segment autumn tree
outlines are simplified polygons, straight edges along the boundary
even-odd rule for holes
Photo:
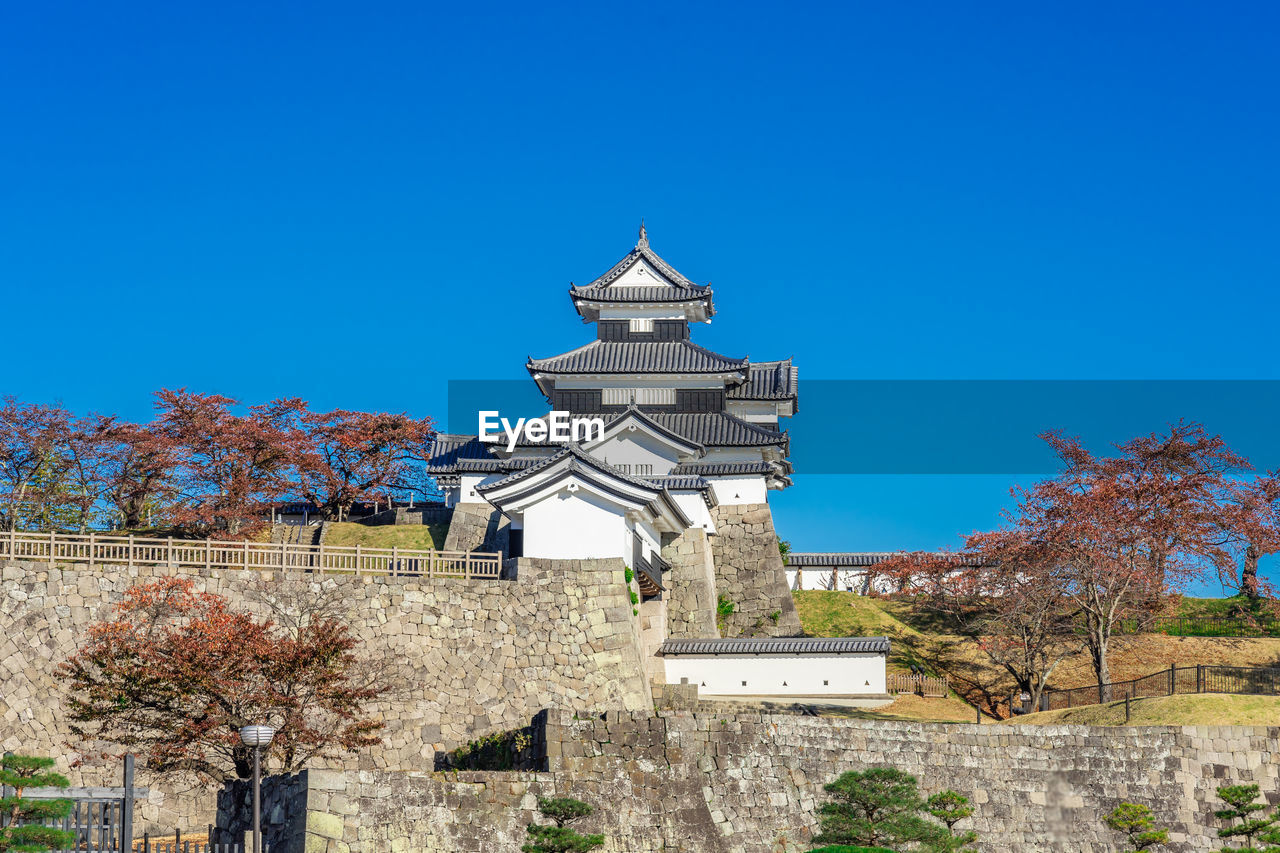
[[[70,692],[69,710],[75,735],[88,740],[103,740],[138,752],[156,773],[189,774],[214,782],[251,774],[251,752],[239,742],[240,727],[266,722],[279,728],[270,750],[282,772],[294,772],[312,758],[378,744],[381,724],[363,709],[386,691],[385,683],[355,655],[356,643],[344,621],[323,610],[301,614],[285,627],[232,606],[225,597],[197,591],[190,579],[169,578],[131,588],[107,620],[91,625],[84,645],[60,670]]]
[[[356,501],[391,492],[413,491],[418,486],[414,477],[426,460],[434,432],[431,418],[414,419],[404,414],[373,413],[335,410],[322,413],[304,412],[300,418],[300,436],[295,461],[300,483],[300,496],[315,503],[324,517],[341,520]]]
[[[23,526],[52,527],[51,503],[62,486],[65,469],[65,461],[61,450],[69,428],[70,413],[61,406],[21,403],[11,396],[0,398],[0,517],[8,530],[17,530]]]
[[[120,526],[127,529],[135,529],[144,525],[151,514],[161,512],[171,497],[174,481],[175,449],[171,436],[156,425],[141,425],[113,421],[106,434],[101,460],[100,477],[104,485],[102,498],[117,514]]]
[[[183,389],[157,392],[158,428],[170,444],[177,464],[175,479],[179,498],[171,512],[175,524],[214,537],[233,538],[248,534],[264,523],[270,506],[288,493],[298,437],[295,421],[304,407],[300,400],[290,399],[252,407],[242,414],[232,410],[239,402],[221,395],[196,393]]]
[[[1179,422],[1164,433],[1151,434],[1117,445],[1115,456],[1096,457],[1077,439],[1050,432],[1044,436],[1064,465],[1060,475],[1021,492],[1015,520],[1026,537],[1042,546],[1065,580],[1067,593],[1076,608],[1099,688],[1110,682],[1109,659],[1112,641],[1120,624],[1138,628],[1157,615],[1160,596],[1187,583],[1212,577],[1234,586],[1239,555],[1261,531],[1253,527],[1266,523],[1249,512],[1253,499],[1244,478],[1253,471],[1247,460],[1230,450],[1221,437],[1207,434],[1200,424]]]
[[[1074,629],[1074,609],[1053,561],[1048,559],[1039,544],[1027,540],[1017,529],[971,534],[959,553],[905,553],[893,555],[874,567],[872,586],[886,586],[925,601],[933,612],[948,619],[956,632],[971,637],[989,660],[1007,673],[1035,707],[1056,667],[1081,645]]]

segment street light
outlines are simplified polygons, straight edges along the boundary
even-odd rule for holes
[[[253,748],[253,853],[261,853],[260,796],[260,755],[262,747],[269,746],[276,732],[274,728],[263,725],[251,725],[243,727],[240,731],[241,740],[245,745]]]

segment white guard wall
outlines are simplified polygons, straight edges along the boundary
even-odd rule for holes
[[[786,571],[788,584],[791,589],[812,590],[829,590],[850,591],[861,594],[865,593],[866,576],[863,568],[840,568],[835,570],[836,582],[834,587],[832,581],[832,569],[828,567],[812,567],[794,568],[788,567]],[[801,584],[797,587],[797,576],[800,577]]]
[[[711,517],[710,512],[700,491],[671,491],[671,495],[675,502],[694,526],[703,528],[708,534],[716,533],[716,527]]]
[[[525,556],[558,559],[588,559],[618,557],[630,562],[629,533],[626,526],[625,511],[582,489],[572,493],[562,489],[554,495],[526,507],[522,514]]]
[[[886,693],[886,655],[878,653],[833,655],[663,655],[667,684],[679,684],[684,677],[704,695],[793,695],[804,696],[827,695],[853,696],[882,695]]]
[[[754,475],[747,477],[705,477],[710,482],[718,503],[724,505],[762,504],[767,502],[767,486],[763,476]]]

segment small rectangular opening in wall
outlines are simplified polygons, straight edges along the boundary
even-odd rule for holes
[[[629,330],[633,332],[652,332],[654,329],[654,320],[651,318],[631,318],[629,322]]]
[[[823,683],[824,686],[829,686],[829,682],[828,680],[824,680]]]
[[[747,686],[747,680],[746,682],[745,680],[741,682],[741,686]]]

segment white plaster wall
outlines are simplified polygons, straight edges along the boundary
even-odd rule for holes
[[[524,533],[524,556],[558,559],[584,559],[617,557],[630,561],[628,544],[629,537],[624,516],[618,507],[582,490],[572,493],[562,489],[553,496],[527,507],[522,514]]]
[[[507,476],[503,474],[462,474],[460,478],[459,501],[468,503],[485,502],[484,498],[476,491],[476,486],[494,482]]]
[[[699,687],[699,693],[706,695],[878,695],[886,693],[885,656],[878,653],[832,655],[721,655],[709,656],[687,655],[665,655],[664,662],[667,683],[678,684],[683,677]]]
[[[678,461],[678,455],[673,448],[638,428],[634,430],[624,430],[591,450],[592,455],[613,465],[623,464],[632,465],[652,465],[651,475],[658,476],[668,474]],[[637,468],[631,467],[631,474],[637,474]]]
[[[759,462],[765,457],[763,448],[709,448],[706,454],[700,461],[710,463]]]
[[[678,307],[657,305],[651,306],[621,307],[601,307],[600,312],[600,319],[615,319],[649,318],[656,319],[685,319],[687,314]],[[658,282],[648,282],[649,287]]]
[[[777,403],[758,401],[740,401],[731,399],[726,401],[726,411],[744,420],[755,423],[778,423]]]
[[[860,594],[866,594],[866,570],[862,568],[836,568],[836,586],[832,586],[832,567],[805,567],[801,568],[787,567],[788,584],[791,589],[814,590],[827,590],[850,591]],[[896,591],[893,583],[880,576],[873,583],[874,591],[881,594],[889,594]],[[802,574],[802,584],[797,588],[796,581],[797,574]]]
[[[723,505],[762,504],[767,502],[767,488],[764,476],[753,475],[748,477],[707,477],[706,479],[710,482],[717,501]]]
[[[648,560],[652,555],[661,553],[661,541],[660,536],[654,527],[646,521],[637,520],[630,526],[643,542],[645,547],[645,556]],[[632,564],[631,556],[632,550],[628,546],[626,561],[628,565]]]
[[[832,569],[828,567],[807,567],[799,568],[787,567],[788,584],[791,589],[816,590],[829,590],[852,591],[860,594],[864,592],[865,578],[865,570],[860,568],[846,568],[836,569],[836,585],[832,587]],[[797,575],[801,575],[801,585],[796,587]]]
[[[717,530],[702,494],[700,491],[673,491],[671,494],[675,502],[690,520],[694,526],[700,527],[708,533],[713,535]]]

